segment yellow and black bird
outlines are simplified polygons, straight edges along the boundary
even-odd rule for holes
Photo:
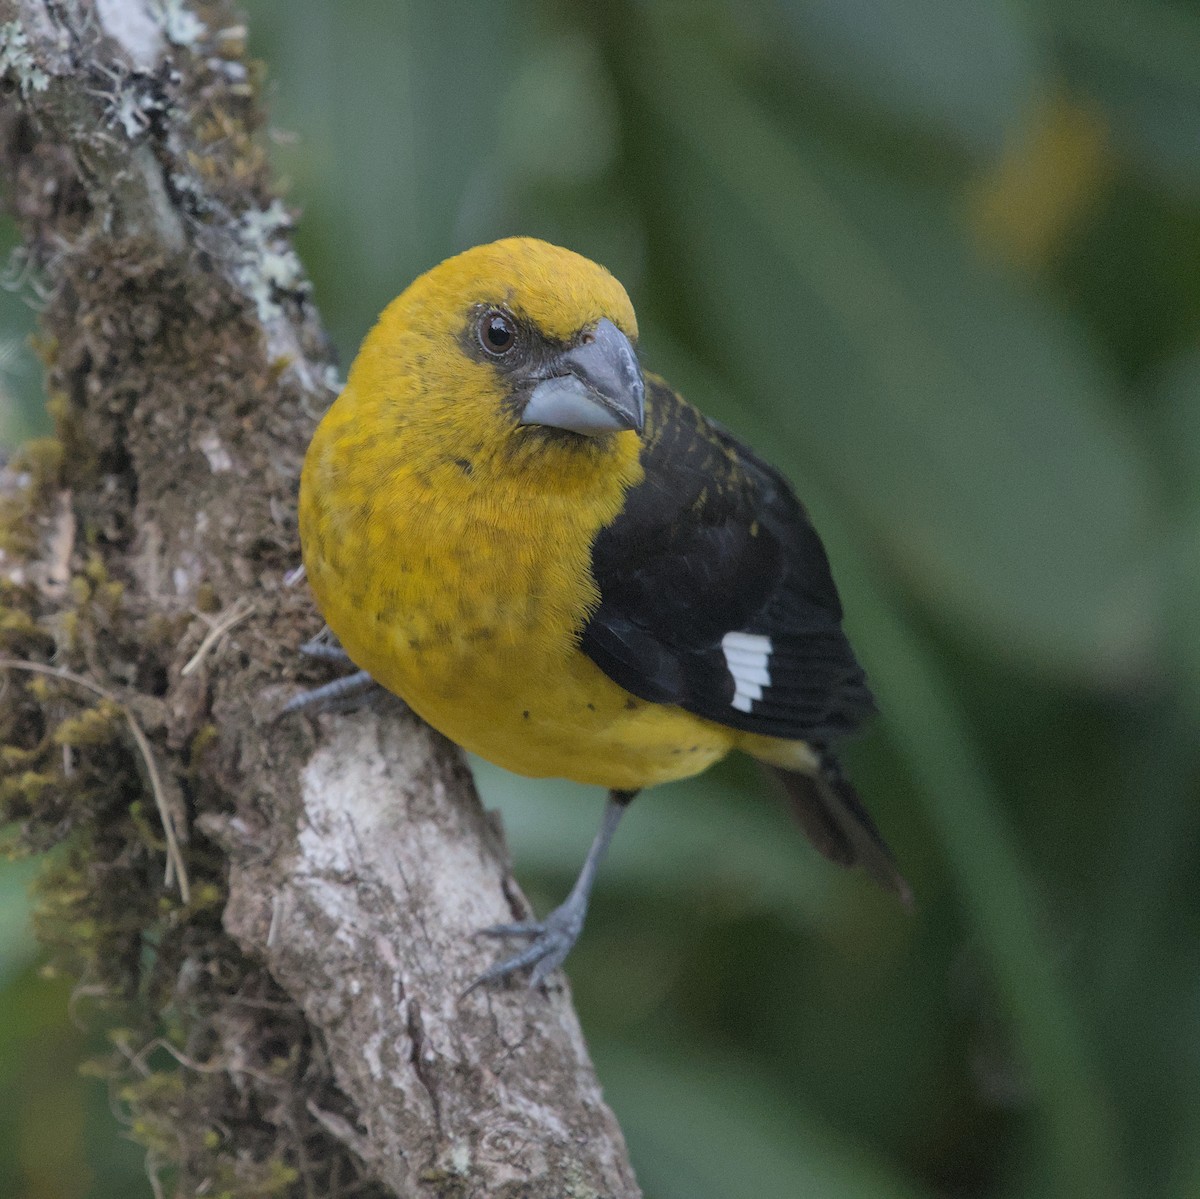
[[[544,920],[484,930],[529,940],[523,950],[484,973],[482,982],[530,967],[533,986],[564,960],[581,929],[595,873],[626,805],[641,788],[697,773],[736,748],[768,764],[783,778],[808,836],[831,860],[864,866],[881,883],[908,896],[890,853],[829,748],[873,711],[872,693],[841,627],[842,610],[822,542],[784,477],[638,364],[635,314],[624,288],[603,268],[570,251],[533,239],[513,238],[465,251],[422,275],[384,311],[353,363],[346,387],[322,421],[306,456],[299,500],[305,567],[322,613],[352,661],[457,744],[521,775],[562,777],[610,789],[604,819],[571,896]]]

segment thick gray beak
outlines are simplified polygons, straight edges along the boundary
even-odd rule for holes
[[[550,374],[536,385],[522,413],[521,424],[554,427],[590,436],[625,430],[642,431],[644,420],[644,383],[636,355],[628,338],[608,319],[600,319],[589,340],[563,353],[551,364]]]

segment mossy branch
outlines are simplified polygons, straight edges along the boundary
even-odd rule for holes
[[[110,1022],[113,1054],[100,1064],[149,1152],[156,1191],[186,1195],[637,1196],[617,1123],[603,1104],[566,991],[463,991],[495,950],[470,932],[525,911],[506,873],[501,839],[482,811],[457,751],[395,706],[319,721],[272,718],[296,681],[295,649],[320,624],[303,587],[285,583],[298,558],[293,502],[303,449],[333,380],[329,352],[289,236],[292,217],[273,192],[261,143],[256,67],[244,59],[245,30],[225,4],[161,0],[0,0],[0,146],[7,197],[45,294],[40,337],[57,436],[27,449],[0,476],[0,823],[15,822],[17,851],[65,845],[42,880],[39,927]]]

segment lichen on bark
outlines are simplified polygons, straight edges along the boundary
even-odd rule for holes
[[[40,341],[56,437],[22,451],[0,478],[0,824],[13,824],[12,852],[56,850],[39,883],[39,931],[79,980],[78,1005],[109,1026],[112,1054],[92,1067],[111,1080],[163,1194],[636,1196],[618,1127],[602,1101],[565,989],[461,994],[488,954],[468,932],[522,910],[495,827],[483,814],[456,750],[395,706],[339,718],[273,720],[298,671],[294,650],[320,624],[303,587],[286,583],[298,559],[293,500],[303,448],[330,391],[331,361],[259,139],[258,68],[244,60],[244,28],[225,4],[0,0],[0,142],[6,198],[46,292]]]

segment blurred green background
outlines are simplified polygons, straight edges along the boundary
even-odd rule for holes
[[[417,273],[462,247],[519,231],[564,243],[606,264],[626,283],[641,317],[643,359],[789,471],[823,532],[883,715],[845,757],[917,892],[916,913],[816,857],[763,781],[741,762],[635,803],[601,878],[589,926],[569,965],[584,1026],[649,1199],[1200,1196],[1200,10],[1182,0],[758,0],[754,3],[258,2],[247,4],[252,51],[267,62],[275,160],[302,215],[299,243],[345,365],[378,310]],[[67,1019],[67,984],[41,980],[23,900],[30,864],[0,865],[0,1194],[55,1199],[149,1195],[138,1152],[122,1139],[102,1088],[75,1075],[88,1041]],[[484,798],[503,809],[520,876],[543,912],[568,889],[599,816],[600,794],[479,768]],[[0,439],[10,444],[41,424],[27,288],[0,295]]]

